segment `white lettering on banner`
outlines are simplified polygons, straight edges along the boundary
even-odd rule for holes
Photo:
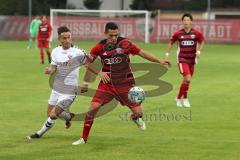
[[[126,24],[120,24],[120,27],[119,27],[122,34],[124,34],[126,36],[133,36],[133,25],[132,24],[128,24],[124,23]]]
[[[217,30],[217,34],[219,38],[223,38],[224,36],[224,27],[223,26],[219,26],[219,29]]]
[[[193,26],[193,28],[202,32],[205,38],[206,37],[207,37],[211,39],[220,39],[218,38],[231,39],[231,34],[232,27],[231,23],[211,23],[209,28],[208,25],[209,24],[203,23],[205,24],[198,23]],[[158,28],[158,36],[162,37],[164,39],[169,38],[175,32],[183,26],[180,24],[173,24],[173,22],[172,22],[169,24],[167,24],[168,21],[164,22],[162,22]]]
[[[71,22],[67,21],[68,22],[62,22],[61,25],[65,25],[70,28],[71,31],[72,29],[72,34],[76,36],[102,36],[104,32],[104,30],[105,22],[88,22],[90,23],[84,22],[78,22],[80,21],[75,22]],[[120,23],[119,26],[119,28],[122,34],[126,36],[134,36],[134,33],[133,28],[134,30],[133,24],[129,23]]]
[[[200,25],[202,24],[194,25],[194,28],[201,31],[205,37],[214,38],[212,39],[218,38],[222,38],[231,39],[231,31],[232,27],[231,24],[224,24],[212,23],[209,28],[209,31],[208,29],[208,25],[206,24]]]
[[[232,26],[230,25],[228,26],[226,26],[227,34],[225,35],[229,38],[231,38],[231,34]]]
[[[215,26],[210,26],[209,31],[208,37],[210,38],[211,37],[216,37]]]
[[[63,22],[65,23],[61,23],[61,25],[66,25],[71,31],[72,29],[72,34],[76,36],[83,36],[98,35],[98,36],[103,34],[104,30],[103,29],[103,24],[97,23],[87,23],[73,22],[75,23],[71,22]]]
[[[174,32],[180,28],[181,28],[181,25],[173,24],[161,24],[159,28],[160,32],[159,30],[159,35],[162,36],[170,37]]]

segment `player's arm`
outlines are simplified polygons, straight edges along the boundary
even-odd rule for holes
[[[199,32],[198,35],[199,36],[198,41],[197,50],[196,55],[199,57],[201,55],[201,51],[204,45],[204,38],[202,34],[202,33]]]
[[[91,77],[91,73],[93,73],[99,76],[103,82],[104,83],[108,83],[110,80],[108,73],[110,72],[102,72],[102,70],[98,68],[94,67],[91,61],[88,61],[85,65],[86,69],[87,67],[87,72],[86,70],[84,77],[84,81],[86,85],[90,82]]]
[[[173,46],[173,42],[171,41],[170,41],[167,46],[167,48],[165,54],[165,59],[168,59],[170,55],[171,50]]]
[[[141,51],[137,54],[143,58],[148,60],[152,62],[158,63],[164,65],[170,65],[170,62],[167,60],[162,60],[153,55],[146,52],[142,50],[139,50]]]
[[[50,67],[46,67],[44,73],[47,74],[53,74],[55,71],[56,73],[57,67],[58,66],[52,65],[48,66]]]
[[[175,32],[171,37],[166,49],[165,55],[165,59],[169,59],[170,53],[172,49],[174,42],[178,40],[178,32]]]
[[[199,57],[201,55],[201,51],[204,45],[204,41],[200,43],[198,43],[196,55]]]

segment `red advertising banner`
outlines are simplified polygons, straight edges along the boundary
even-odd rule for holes
[[[24,16],[0,16],[0,39],[7,40],[17,40],[28,39],[28,28],[29,24],[28,21],[28,17]]]
[[[102,18],[98,17],[92,17],[66,16],[59,16],[54,18],[53,37],[57,37],[57,33],[56,30],[58,26],[65,25],[71,29],[74,39],[79,40],[98,40],[103,38],[105,24],[110,21],[115,22],[118,24],[122,35],[131,39],[139,41],[139,40],[143,41],[145,32],[144,30],[145,26],[143,18],[135,17],[122,17],[114,18],[106,17]],[[194,28],[201,31],[205,37],[206,41],[210,42],[219,43],[240,43],[240,20],[213,20],[209,21],[203,20],[193,20],[193,26]],[[0,39],[9,40],[17,40],[28,39],[28,17],[24,16],[0,16]],[[160,19],[155,18],[149,22],[150,39],[151,42],[159,42],[168,41],[170,37],[174,32],[182,27],[182,24],[180,20],[176,20]]]
[[[209,21],[203,20],[194,20],[193,23],[193,27],[198,30],[202,32],[207,42],[222,43],[239,43],[240,41],[240,21],[238,20],[212,20],[208,22]],[[159,20],[155,19],[154,28],[153,32],[151,34],[151,41],[164,41],[169,40],[170,36],[177,30],[181,28],[182,28],[182,24],[180,20],[163,20],[157,21]]]
[[[121,32],[121,35],[130,38],[128,39],[141,40],[143,36],[144,38],[144,29],[143,27],[143,31],[139,30],[138,30],[136,25],[141,23],[143,19],[141,18],[110,18],[106,17],[102,18],[94,17],[76,17],[73,16],[69,17],[58,17],[54,18],[54,24],[56,24],[56,26],[66,25],[72,32],[73,38],[78,39],[82,39],[86,40],[91,39],[96,39],[98,40],[103,38],[105,25],[108,22],[114,22],[118,24]],[[56,29],[58,27],[52,26]]]

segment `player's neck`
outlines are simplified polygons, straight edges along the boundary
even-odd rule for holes
[[[191,27],[189,28],[184,28],[184,30],[187,34],[188,33],[191,31]]]
[[[64,50],[67,50],[71,47],[64,47],[62,46],[63,51]]]

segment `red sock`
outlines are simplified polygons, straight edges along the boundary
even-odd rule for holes
[[[89,134],[90,131],[94,120],[94,116],[92,116],[88,114],[86,114],[85,118],[83,131],[82,134],[82,138],[86,141],[87,141]]]
[[[44,53],[42,48],[40,51],[40,58],[42,64],[44,61]]]
[[[181,99],[182,96],[184,96],[184,98],[187,98],[187,92],[189,87],[189,83],[187,83],[183,82],[180,87],[179,93],[178,94],[177,99]]]
[[[185,83],[185,88],[183,89],[185,89],[183,93],[183,98],[186,99],[187,97],[187,95],[189,88],[190,83]]]

